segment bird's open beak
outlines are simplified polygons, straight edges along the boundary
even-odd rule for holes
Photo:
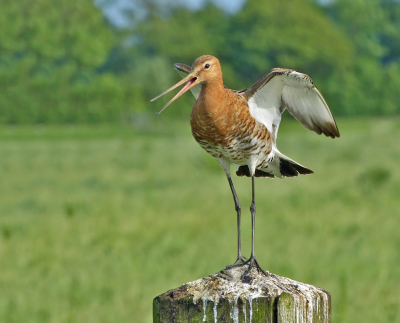
[[[188,83],[169,101],[156,115],[158,116],[167,106],[168,106],[180,96],[188,90],[197,84],[198,84],[197,79],[198,78],[193,75],[193,73],[189,74],[189,75],[173,86],[156,97],[151,100],[150,102],[152,102],[169,92],[178,87],[186,82]]]

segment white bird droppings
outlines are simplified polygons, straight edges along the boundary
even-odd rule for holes
[[[185,293],[193,298],[193,304],[197,304],[199,299],[202,301],[203,309],[203,321],[207,321],[207,306],[208,302],[213,302],[213,307],[214,323],[218,322],[218,304],[222,302],[228,301],[229,309],[222,304],[219,310],[230,311],[229,316],[235,323],[239,323],[240,317],[244,317],[244,322],[254,323],[252,321],[254,317],[253,301],[257,299],[262,299],[261,303],[266,301],[269,308],[278,308],[278,311],[287,311],[287,313],[278,313],[279,317],[286,318],[293,317],[295,323],[309,323],[316,322],[327,323],[331,322],[330,303],[330,298],[329,293],[317,287],[299,282],[272,274],[266,275],[259,273],[257,269],[253,268],[245,278],[241,279],[241,276],[248,267],[244,266],[221,271],[204,278],[188,283],[184,285]],[[290,306],[279,306],[279,296],[283,293],[290,295],[286,300]],[[278,302],[270,305],[278,299]]]

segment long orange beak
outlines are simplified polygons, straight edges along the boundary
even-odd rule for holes
[[[192,73],[173,86],[156,97],[151,100],[150,102],[152,102],[169,92],[178,87],[186,82],[188,83],[169,101],[156,115],[158,116],[166,107],[167,107],[174,101],[184,93],[197,84],[198,84],[197,80],[197,76],[196,78]]]

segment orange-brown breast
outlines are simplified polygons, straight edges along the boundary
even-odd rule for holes
[[[196,141],[208,152],[213,156],[217,158],[225,157],[229,159],[233,162],[242,162],[249,157],[252,153],[263,151],[266,157],[271,150],[271,144],[270,135],[266,127],[258,122],[251,116],[247,102],[243,96],[238,93],[223,87],[213,87],[205,85],[202,89],[200,96],[192,108],[191,117],[191,121],[192,133]]]

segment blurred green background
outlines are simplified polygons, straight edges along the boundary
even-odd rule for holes
[[[248,87],[274,67],[293,68],[309,74],[325,97],[337,120],[341,138],[333,140],[309,132],[285,112],[277,143],[281,152],[315,171],[315,175],[283,180],[260,179],[256,181],[256,255],[263,268],[277,274],[324,288],[332,293],[334,322],[400,322],[400,149],[400,3],[395,0],[301,0],[237,1],[99,0],[19,1],[1,0],[0,12],[0,322],[151,322],[152,298],[167,290],[215,272],[232,263],[236,257],[236,213],[227,181],[217,162],[199,147],[191,136],[188,120],[193,97],[187,93],[156,119],[155,114],[167,101],[167,97],[150,104],[150,99],[180,80],[172,63],[191,64],[199,55],[212,54],[220,58],[226,86],[236,89]],[[250,214],[251,184],[249,179],[233,177],[243,209],[243,249],[246,256],[250,251]]]

